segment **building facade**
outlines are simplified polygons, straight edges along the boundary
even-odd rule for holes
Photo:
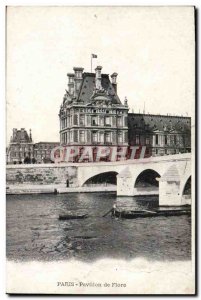
[[[116,146],[120,148],[127,147],[128,145],[128,106],[126,98],[123,105],[117,94],[117,73],[113,73],[111,76],[111,82],[108,74],[101,74],[102,67],[98,66],[95,70],[95,73],[83,73],[83,68],[74,68],[74,73],[68,73],[68,88],[65,93],[59,113],[60,123],[60,143],[62,146],[69,145],[78,146],[80,151],[82,151],[82,146],[94,146],[93,150],[96,152],[96,146]]]
[[[146,157],[154,156],[174,154],[191,152],[191,118],[187,117],[164,115],[140,114],[130,113],[128,115],[128,129],[129,145],[132,146],[140,146],[138,147],[146,146]]]
[[[59,144],[58,142],[39,142],[34,144],[34,157],[37,163],[49,163],[54,162],[51,159],[51,150],[60,145]]]
[[[74,73],[68,73],[68,88],[63,98],[59,113],[60,123],[60,144],[63,146],[78,146],[81,154],[83,145],[88,145],[93,147],[96,152],[96,146],[104,146],[117,147],[120,152],[124,147],[128,147],[128,153],[133,146],[140,148],[136,153],[137,158],[140,154],[142,147],[146,147],[145,157],[191,152],[191,118],[177,116],[128,113],[128,104],[125,98],[123,105],[118,97],[117,88],[117,72],[111,75],[111,82],[108,74],[101,74],[102,67],[98,66],[95,70],[95,73],[87,73],[83,72],[83,68],[74,68]]]
[[[13,134],[10,140],[9,146],[6,149],[6,160],[7,164],[21,164],[28,163],[26,164],[33,163],[49,163],[53,162],[51,159],[51,150],[56,147],[59,146],[59,142],[43,142],[33,143],[32,137],[31,130],[29,136],[27,132],[24,128],[19,129],[18,131],[15,127],[13,130]]]
[[[33,151],[34,145],[32,140],[31,129],[29,135],[25,129],[26,128],[20,128],[22,129],[18,130],[14,127],[12,137],[11,135],[9,146],[6,151],[6,159],[7,163],[16,164],[18,164],[26,162],[30,162],[33,160],[34,156],[34,149]]]

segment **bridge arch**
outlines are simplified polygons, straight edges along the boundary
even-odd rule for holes
[[[185,195],[183,196],[187,195],[191,195],[191,174],[186,181],[184,183],[182,191],[182,196]]]
[[[145,169],[138,175],[134,183],[134,187],[136,188],[149,187],[154,187],[159,188],[159,181],[157,179],[161,177],[161,176],[158,172],[153,169]]]
[[[106,172],[103,172],[90,177],[81,185],[84,186],[93,186],[97,185],[101,186],[101,185],[105,186],[106,185],[117,185],[117,180],[116,176],[119,174],[115,171],[110,171]]]

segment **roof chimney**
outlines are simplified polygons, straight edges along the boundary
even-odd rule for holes
[[[75,73],[74,82],[74,96],[77,97],[80,87],[82,81],[82,77],[84,68],[78,67],[74,67],[73,69]]]
[[[13,128],[13,134],[12,141],[14,141],[16,137],[17,133],[17,128]]]
[[[96,81],[96,88],[97,90],[101,90],[102,89],[101,80],[102,79],[101,74],[102,66],[97,66],[95,70],[96,79],[95,83]]]
[[[25,128],[21,128],[21,139],[23,140],[25,137]]]
[[[75,74],[73,73],[67,73],[68,81],[68,91],[70,95],[74,95],[74,80]]]
[[[124,102],[124,106],[128,106],[128,102],[127,97],[125,97]]]
[[[31,143],[32,141],[32,136],[31,129],[29,130],[30,132],[29,136]]]
[[[114,89],[116,94],[117,94],[117,81],[116,83],[117,75],[118,75],[115,71],[111,76],[112,81],[112,85]]]

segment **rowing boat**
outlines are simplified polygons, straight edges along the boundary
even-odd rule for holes
[[[171,216],[190,215],[191,215],[191,209],[189,208],[184,208],[180,209],[163,209],[150,211],[145,210],[137,211],[129,210],[131,211],[120,211],[116,210],[112,212],[112,215],[119,218],[132,219],[138,218],[155,217],[164,216],[166,217]]]
[[[66,214],[64,215],[59,215],[59,220],[64,220],[79,219],[84,219],[88,217],[88,215],[87,214],[81,215],[75,215],[67,214],[69,215]]]

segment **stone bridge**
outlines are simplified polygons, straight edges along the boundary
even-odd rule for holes
[[[77,178],[77,183],[79,187],[84,186],[91,178],[91,181],[98,175],[102,174],[103,177],[113,173],[117,178],[117,196],[152,195],[159,194],[159,201],[160,205],[179,205],[189,203],[190,199],[190,195],[184,195],[184,190],[187,183],[191,178],[192,171],[191,168],[191,156],[190,152],[185,154],[179,154],[168,156],[153,157],[144,159],[139,159],[115,162],[111,162],[79,164]],[[143,180],[145,184],[143,187]],[[140,183],[140,177],[141,179],[141,186]]]
[[[83,163],[69,163],[26,165],[7,165],[7,189],[16,191],[17,187],[22,191],[41,191],[59,189],[63,192],[78,192],[110,190],[117,191],[117,196],[152,195],[159,195],[159,205],[180,205],[189,203],[190,199],[192,166],[190,153],[179,154],[141,159],[113,162]],[[66,187],[68,181],[69,188]]]

